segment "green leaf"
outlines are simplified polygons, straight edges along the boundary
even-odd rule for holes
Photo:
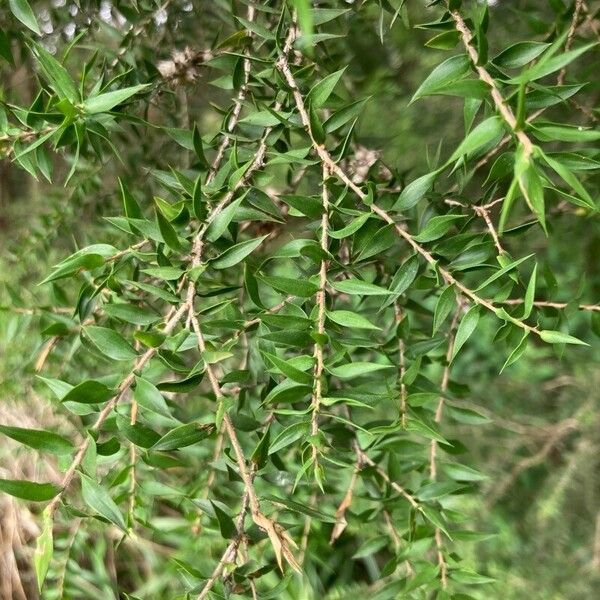
[[[451,163],[465,155],[471,154],[482,147],[487,145],[496,139],[501,137],[504,132],[504,127],[502,119],[497,116],[493,116],[482,122],[474,128],[460,144],[448,160],[447,164]]]
[[[71,441],[56,433],[44,430],[21,428],[4,425],[0,425],[0,432],[18,442],[40,451],[44,452],[48,452],[59,455],[68,454],[73,451],[74,447]]]
[[[270,287],[280,292],[294,296],[307,298],[315,295],[318,290],[318,286],[305,280],[282,277],[270,276],[260,276],[260,280],[261,280]]]
[[[292,3],[296,11],[297,18],[302,34],[301,40],[305,41],[303,45],[307,48],[309,55],[312,50],[311,46],[313,45],[313,31],[314,27],[312,9],[311,11],[312,0],[291,0]]]
[[[66,100],[72,104],[76,104],[79,100],[79,93],[76,85],[64,67],[42,46],[38,44],[33,44],[32,49],[39,63],[51,86],[60,98]]]
[[[343,228],[339,230],[333,230],[328,232],[329,237],[336,239],[342,239],[349,236],[353,234],[361,228],[373,215],[370,213],[364,213],[351,221],[348,225]]]
[[[361,329],[381,330],[381,328],[373,324],[363,316],[355,312],[344,310],[327,311],[327,317],[334,322],[345,327]]]
[[[442,215],[440,216],[435,216],[428,220],[425,226],[414,238],[417,242],[424,243],[434,241],[445,235],[451,228],[455,221],[466,218],[466,215]]]
[[[509,366],[518,360],[523,354],[527,347],[527,340],[529,332],[527,330],[519,342],[512,351],[508,357],[500,371],[501,373]]]
[[[453,580],[464,585],[477,585],[488,584],[496,582],[497,580],[493,578],[481,575],[475,572],[462,569],[450,570],[449,577]]]
[[[326,102],[343,75],[347,67],[330,74],[313,86],[306,97],[306,101],[311,104],[313,108],[321,108]]]
[[[417,255],[412,255],[403,263],[395,274],[390,285],[390,290],[393,294],[383,303],[379,312],[384,308],[392,304],[408,289],[415,279],[418,272],[419,262]]]
[[[273,354],[262,351],[263,356],[269,360],[280,372],[290,379],[298,383],[309,385],[313,383],[313,376],[311,373],[307,373],[297,368],[288,361],[282,359]]]
[[[531,254],[524,257],[511,262],[500,269],[493,274],[489,277],[474,290],[477,292],[482,290],[494,281],[516,268],[518,265],[535,255]]]
[[[163,215],[160,210],[156,209],[155,212],[158,228],[163,239],[169,248],[177,252],[182,250],[182,245],[173,226]]]
[[[131,360],[136,358],[137,354],[131,346],[120,334],[113,330],[104,327],[94,326],[88,326],[84,328],[85,333],[102,354],[114,360],[121,361]]]
[[[0,479],[0,491],[24,500],[38,502],[45,502],[52,499],[61,491],[60,487],[50,483],[38,483],[21,480]]]
[[[388,545],[389,542],[386,536],[381,535],[376,537],[368,539],[359,546],[352,556],[352,559],[358,559],[367,557],[372,555]]]
[[[9,0],[9,6],[12,13],[19,21],[39,36],[42,35],[36,18],[27,0]]]
[[[214,430],[214,424],[203,424],[192,422],[177,427],[169,431],[156,442],[151,449],[157,451],[168,451],[175,450],[195,444],[207,438]]]
[[[41,592],[53,555],[53,518],[46,508],[43,513],[42,518],[42,530],[36,541],[36,546],[33,559],[38,589]]]
[[[54,267],[50,275],[45,278],[39,285],[43,285],[50,282],[70,276],[81,271],[91,270],[105,265],[105,258],[112,256],[118,251],[112,246],[105,244],[95,244],[77,251]]]
[[[588,192],[573,173],[565,166],[560,161],[553,158],[542,152],[542,157],[549,167],[554,170],[557,175],[578,194],[579,198],[583,201],[584,205],[589,207],[590,209],[595,210],[596,206],[594,201]]]
[[[138,203],[135,198],[131,193],[128,188],[126,184],[119,177],[119,182],[125,213],[128,218],[135,219],[142,219],[143,215]]]
[[[316,509],[294,501],[288,498],[283,498],[272,495],[268,495],[261,498],[279,508],[308,516],[324,523],[335,523],[336,519],[335,516],[327,514]]]
[[[524,311],[522,317],[523,320],[528,318],[532,311],[534,303],[535,296],[536,280],[537,268],[537,264],[535,264],[527,287],[525,296],[524,301]]]
[[[103,403],[114,397],[117,392],[99,381],[91,380],[87,380],[71,388],[61,399],[62,402],[73,402],[87,404]]]
[[[161,315],[147,309],[127,303],[115,303],[111,304],[105,304],[103,307],[104,312],[109,316],[125,322],[143,326],[154,324],[161,319]]]
[[[432,335],[435,335],[439,328],[446,319],[456,304],[456,294],[453,286],[447,286],[439,297],[435,308],[433,322],[433,331]]]
[[[226,250],[222,253],[210,263],[213,268],[218,269],[227,269],[237,264],[243,260],[257,248],[269,235],[263,235],[261,237],[236,244]]]
[[[243,198],[238,198],[213,217],[207,229],[205,238],[209,241],[214,242],[220,238],[227,229],[241,203]]]
[[[544,55],[535,65],[524,71],[518,76],[510,80],[509,83],[514,84],[525,83],[536,80],[558,71],[598,44],[594,42],[570,51],[560,53],[559,55],[546,59]]]
[[[285,448],[308,434],[310,427],[310,421],[300,421],[285,428],[276,436],[269,448],[268,454],[271,455]]]
[[[96,513],[115,525],[123,531],[127,529],[125,521],[121,512],[118,507],[105,488],[102,487],[85,474],[81,474],[82,497],[85,503]]]
[[[473,333],[478,323],[480,315],[480,307],[477,305],[473,305],[465,314],[461,320],[457,329],[451,359],[452,362],[464,344]]]
[[[160,435],[155,431],[141,423],[138,422],[133,424],[127,419],[117,415],[117,423],[119,430],[127,440],[139,447],[146,449],[151,447],[160,439]]]
[[[442,463],[442,469],[448,477],[457,481],[474,482],[483,481],[489,478],[488,476],[472,468],[462,464],[456,463]]]
[[[396,211],[403,211],[408,210],[416,205],[430,190],[439,172],[438,170],[424,175],[409,183],[401,192],[396,202],[393,206],[392,209]]]
[[[140,84],[133,86],[124,88],[110,92],[108,92],[86,99],[83,104],[84,111],[88,114],[95,114],[107,112],[139,92],[149,87],[149,84]]]
[[[158,389],[150,382],[138,376],[136,379],[136,384],[134,392],[134,397],[140,406],[166,417],[172,417],[171,412],[164,398]]]
[[[420,501],[430,501],[439,499],[451,494],[459,490],[463,489],[463,485],[452,482],[433,482],[435,483],[426,484],[417,491],[415,495]]]
[[[334,376],[340,379],[354,379],[352,378],[363,376],[376,371],[393,368],[394,366],[390,365],[368,362],[362,362],[359,361],[355,362],[349,363],[335,367],[327,367],[327,370]]]
[[[331,282],[331,286],[338,291],[350,295],[387,295],[392,293],[390,291],[377,285],[355,278],[351,278],[344,280]]]
[[[583,143],[596,141],[600,139],[600,131],[578,126],[573,126],[549,124],[540,124],[533,128],[534,135],[539,139],[543,141],[561,141],[575,143]]]
[[[514,44],[505,49],[493,59],[494,64],[501,68],[510,69],[523,67],[524,66],[539,56],[550,44],[532,41],[522,41]]]
[[[424,96],[438,93],[468,72],[471,63],[469,57],[463,54],[449,58],[436,67],[419,87],[410,101],[412,103]]]
[[[215,503],[211,501],[211,504],[213,508],[220,528],[221,536],[225,539],[233,539],[237,534],[237,529],[233,521],[229,515],[224,511]]]
[[[517,175],[517,179],[520,189],[527,203],[545,231],[546,231],[544,191],[542,180],[534,163],[530,160],[525,169]]]
[[[589,346],[590,345],[582,341],[577,338],[565,333],[559,331],[547,330],[542,330],[539,335],[542,340],[548,343],[553,344],[569,344]]]

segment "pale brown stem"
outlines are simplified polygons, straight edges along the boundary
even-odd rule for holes
[[[227,133],[231,133],[235,128],[239,120],[243,105],[248,93],[248,88],[251,71],[251,61],[249,58],[249,51],[247,47],[244,51],[245,57],[243,61],[243,82],[238,92],[230,118],[228,120],[226,128]],[[225,134],[217,150],[217,154],[209,172],[206,183],[212,182],[219,168],[227,149],[231,142],[231,137]],[[248,22],[253,22],[255,18],[255,7],[249,3],[247,10],[246,18]],[[248,31],[249,36],[252,37],[252,32]]]
[[[527,135],[522,130],[518,129],[518,125],[517,120],[511,108],[503,97],[495,81],[489,73],[484,67],[477,64],[479,60],[478,52],[473,44],[473,35],[458,11],[452,11],[451,15],[455,23],[456,29],[460,34],[465,48],[472,62],[480,80],[487,84],[491,90],[491,96],[496,108],[506,123],[514,133],[521,144],[526,156],[530,156],[533,151],[533,144]]]
[[[420,511],[420,506],[417,500],[401,486],[390,478],[386,471],[378,464],[373,461],[356,443],[355,445],[355,450],[362,463],[367,464],[375,469],[380,476],[397,492],[408,501],[413,508]]]
[[[573,15],[568,32],[564,50],[566,52],[570,50],[572,46],[579,19],[583,8],[584,0],[575,0],[575,6]],[[562,86],[565,80],[567,71],[567,67],[566,66],[561,69],[557,78],[557,85]]]
[[[498,234],[492,222],[487,209],[483,207],[477,206],[473,206],[473,210],[480,216],[482,217],[485,222],[488,229],[491,235],[497,250],[499,254],[504,254],[505,252],[499,240]]]
[[[363,201],[367,198],[367,194],[359,187],[333,159],[325,147],[314,139],[311,128],[309,115],[302,96],[290,68],[287,56],[282,55],[277,62],[277,66],[283,75],[292,92],[302,123],[311,140],[314,149],[324,165],[345,184]],[[407,242],[412,249],[426,260],[442,277],[448,285],[454,285],[460,292],[474,303],[483,307],[497,315],[497,309],[492,302],[479,296],[475,292],[456,280],[450,272],[438,265],[438,261],[422,246],[382,208],[373,203],[369,205],[370,209],[387,223],[393,226],[398,235]],[[540,335],[540,330],[518,319],[512,319],[511,322],[526,331]]]
[[[457,311],[456,311],[451,324],[448,337],[448,345],[446,355],[446,363],[444,367],[440,388],[441,392],[435,414],[434,420],[437,424],[441,423],[445,404],[445,400],[444,395],[447,391],[450,378],[450,364],[454,349],[455,335],[454,331],[460,315],[462,311],[460,304]],[[435,481],[437,474],[437,465],[436,461],[437,455],[437,447],[438,445],[436,440],[431,440],[430,449],[430,478]]]
[[[446,589],[448,585],[447,572],[447,564],[444,557],[443,550],[443,546],[442,533],[440,529],[436,527],[435,532],[435,538],[438,564],[440,571],[440,581],[442,589]]]
[[[398,340],[399,360],[400,397],[400,410],[401,424],[404,429],[406,426],[406,420],[407,406],[406,402],[407,398],[407,390],[406,385],[403,380],[406,372],[405,355],[405,342],[399,336]],[[400,305],[396,302],[394,305],[396,325],[397,325],[401,322],[403,317]]]
[[[211,575],[207,580],[202,590],[196,600],[203,600],[207,598],[210,591],[222,574],[227,563],[234,562],[239,547],[243,539],[244,533],[244,529],[243,525],[245,516],[248,510],[249,504],[249,495],[245,493],[242,500],[242,507],[239,514],[237,522],[237,534],[233,540],[229,543],[222,556]]]
[[[350,507],[352,503],[354,489],[356,485],[361,466],[361,460],[358,456],[356,465],[354,469],[345,495],[335,513],[336,523],[333,528],[330,538],[330,544],[332,544],[338,539],[345,529],[347,525],[345,514]]]
[[[317,468],[319,451],[314,439],[319,434],[319,411],[322,398],[322,381],[324,366],[323,344],[322,339],[314,344],[314,356],[315,360],[313,393],[311,403],[312,416],[311,421],[311,436],[313,436],[312,455],[315,469]],[[323,258],[320,263],[319,278],[319,288],[316,295],[317,313],[317,332],[321,337],[325,335],[326,301],[327,270],[328,264],[327,259]],[[329,192],[327,186],[327,180],[329,173],[327,167],[323,165],[322,199],[321,238],[320,245],[324,253],[328,253],[329,206]]]
[[[569,306],[569,303],[563,302],[539,301],[534,301],[533,305],[537,307],[545,307],[559,309],[563,309]],[[577,309],[583,311],[587,311],[596,312],[600,311],[600,304],[578,304]],[[518,298],[520,299],[510,299],[499,302],[499,304],[514,305],[519,305],[525,303],[524,299]]]

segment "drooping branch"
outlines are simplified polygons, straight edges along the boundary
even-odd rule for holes
[[[317,142],[313,134],[310,117],[302,94],[292,73],[288,59],[286,55],[280,55],[277,65],[291,90],[303,125],[311,140],[312,146],[324,165],[356,194],[362,202],[367,201],[367,195],[347,174],[335,161],[324,145]],[[448,285],[454,285],[463,295],[474,303],[497,315],[499,311],[492,301],[481,297],[477,293],[460,282],[447,270],[438,265],[438,261],[407,231],[397,223],[389,213],[374,203],[367,204],[368,208],[387,223],[392,225],[397,234],[408,243],[415,252],[425,259],[428,264],[439,273]],[[530,325],[519,319],[512,318],[511,322],[527,332],[534,333],[540,335],[540,330],[536,327]]]

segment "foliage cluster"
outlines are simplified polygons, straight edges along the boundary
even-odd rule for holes
[[[473,367],[487,352],[492,372],[516,372],[528,356],[550,361],[552,353],[589,361],[592,330],[599,331],[598,282],[585,283],[586,264],[572,256],[596,222],[599,156],[593,73],[598,64],[595,9],[580,1],[551,0],[537,14],[525,1],[510,9],[485,3],[435,0],[427,6],[402,0],[358,1],[68,2],[10,0],[1,10],[0,52],[4,87],[0,115],[0,157],[33,181],[28,191],[48,199],[48,213],[14,253],[30,273],[7,287],[3,339],[16,344],[20,332],[37,328],[43,342],[27,381],[7,383],[16,395],[33,389],[52,403],[54,416],[21,418],[0,425],[0,433],[45,458],[41,470],[0,478],[0,491],[41,506],[33,566],[42,598],[346,598],[369,592],[374,599],[502,597],[502,574],[479,566],[477,551],[492,536],[495,524],[474,514],[489,475],[474,467],[468,440],[491,419],[483,376]],[[589,403],[547,433],[542,460],[595,412]],[[525,19],[527,39],[493,35],[496,21]],[[421,116],[406,139],[392,139],[384,130],[408,113]],[[419,80],[402,82],[400,99],[391,92],[408,67],[420,60]],[[28,257],[42,248],[57,260],[39,273]],[[491,503],[498,501],[519,471],[492,486]],[[435,142],[424,148],[418,127]]]

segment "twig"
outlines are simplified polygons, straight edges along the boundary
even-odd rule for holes
[[[222,556],[197,598],[197,600],[204,600],[208,595],[214,585],[221,575],[227,563],[234,562],[237,551],[244,537],[244,520],[249,507],[249,494],[245,492],[242,499],[242,506],[239,513],[236,525],[237,533],[233,540],[229,543]]]
[[[338,507],[335,514],[336,522],[332,530],[330,538],[330,544],[333,544],[341,535],[347,526],[347,521],[345,517],[345,513],[350,507],[352,503],[354,489],[357,482],[359,473],[362,465],[362,460],[359,454],[346,492],[342,501]]]
[[[407,390],[406,385],[404,382],[404,377],[406,372],[405,355],[405,345],[404,340],[398,337],[399,363],[400,396],[400,412],[401,424],[404,429],[406,426],[406,419],[407,407],[406,403],[407,399]],[[396,325],[399,325],[403,317],[400,306],[397,302],[394,305]]]
[[[227,133],[231,133],[235,128],[239,120],[242,108],[247,95],[251,71],[251,62],[247,46],[244,51],[243,70],[244,74],[242,84],[238,92],[231,115],[227,122],[226,129]],[[231,139],[229,135],[225,135],[222,140],[218,148],[216,156],[207,178],[207,183],[210,183],[214,178],[222,161],[226,150],[231,143]],[[247,11],[246,18],[248,22],[253,22],[255,18],[255,7],[249,3]],[[250,38],[252,37],[252,32],[248,31]]]
[[[397,492],[409,502],[414,509],[420,511],[421,509],[420,505],[416,499],[401,486],[390,478],[386,471],[377,463],[375,463],[355,442],[355,450],[358,457],[360,458],[361,462],[375,468],[376,472]]]
[[[300,566],[289,547],[296,545],[285,530],[277,523],[268,518],[261,512],[259,500],[253,485],[252,479],[246,463],[246,459],[233,424],[226,411],[223,417],[223,425],[232,446],[244,486],[245,491],[248,495],[251,516],[256,525],[267,532],[275,553],[279,568],[283,570],[282,556],[294,570],[301,572]],[[194,311],[193,305],[189,306],[191,325],[196,335],[199,352],[204,355],[206,351],[206,347],[199,321]],[[206,373],[218,403],[223,402],[225,398],[212,365],[206,364]],[[191,282],[190,289],[195,285]],[[193,294],[189,293],[193,299]]]
[[[444,395],[447,391],[450,378],[450,365],[454,349],[455,337],[454,331],[462,310],[459,302],[459,306],[455,313],[451,323],[448,338],[448,346],[446,354],[446,363],[444,367],[440,389],[441,393],[439,398],[434,420],[439,425],[442,419],[445,402]],[[442,589],[446,589],[448,584],[447,573],[447,564],[444,555],[444,550],[441,530],[436,526],[434,535],[436,546],[437,558],[440,571],[440,581]],[[435,481],[437,474],[437,452],[438,444],[436,440],[432,439],[430,445],[430,480]]]
[[[563,309],[569,306],[569,303],[563,302],[541,301],[534,301],[533,305],[537,307],[545,307],[559,309]],[[583,311],[600,312],[600,304],[579,304],[576,309]],[[518,298],[520,299],[510,299],[498,302],[499,304],[512,305],[519,305],[525,303],[524,299]]]
[[[436,410],[434,419],[435,423],[440,424],[442,419],[445,402],[444,395],[447,391],[450,378],[450,364],[454,349],[455,335],[454,330],[462,310],[460,304],[451,323],[448,339],[448,346],[446,354],[446,363],[444,367],[440,389],[441,393]],[[432,439],[430,446],[430,478],[435,481],[437,474],[437,466],[436,462],[437,448],[437,441]]]
[[[363,203],[367,198],[367,194],[360,187],[356,185],[346,173],[333,159],[325,147],[316,141],[312,132],[310,118],[301,93],[291,71],[287,56],[283,55],[278,60],[277,65],[291,90],[303,125],[310,138],[314,149],[325,166],[354,192]],[[491,312],[497,315],[497,309],[492,302],[481,297],[475,292],[456,280],[450,272],[439,266],[436,259],[422,246],[384,210],[373,203],[369,205],[370,209],[387,223],[393,226],[398,235],[406,241],[412,249],[424,258],[434,269],[438,271],[447,284],[455,286],[460,292],[474,303],[484,307]],[[511,322],[525,331],[540,335],[540,330],[518,319],[511,319]]]
[[[573,15],[568,32],[566,41],[564,51],[568,52],[572,46],[580,15],[584,4],[583,0],[575,0],[575,6]],[[562,86],[565,80],[567,71],[567,67],[566,66],[561,69],[557,78],[557,85]]]
[[[327,186],[327,179],[329,175],[329,169],[323,164],[322,201],[321,236],[321,248],[325,256],[321,259],[319,274],[319,288],[316,294],[317,316],[317,332],[320,339],[314,343],[314,353],[315,360],[313,393],[311,403],[312,416],[311,421],[312,450],[313,466],[317,473],[319,452],[315,437],[319,434],[319,412],[322,396],[322,380],[324,368],[323,341],[325,334],[326,302],[327,269],[328,263],[326,256],[328,252],[329,208],[329,192]]]
[[[460,34],[465,48],[481,81],[487,84],[491,89],[491,96],[496,108],[504,120],[513,132],[521,144],[526,157],[532,154],[534,145],[529,138],[526,133],[519,129],[517,120],[512,110],[503,97],[495,81],[486,69],[482,66],[478,66],[479,56],[477,51],[473,44],[473,35],[458,11],[452,11],[451,15],[455,23],[456,29]]]

